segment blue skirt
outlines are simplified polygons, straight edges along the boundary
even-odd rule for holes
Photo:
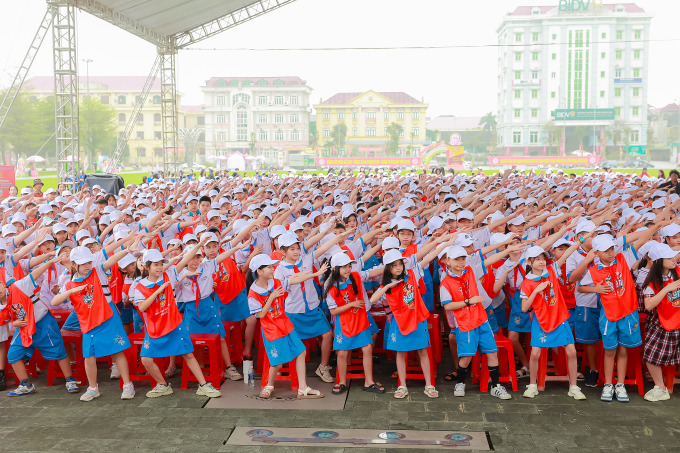
[[[508,330],[516,332],[531,332],[531,319],[529,313],[522,312],[521,305],[520,289],[518,289],[510,300],[511,304],[511,310],[508,325]]]
[[[263,343],[270,365],[273,366],[284,364],[292,361],[302,353],[306,351],[306,348],[298,336],[295,331],[291,331],[288,335],[272,341],[267,340],[264,335],[262,335]],[[264,375],[262,379],[267,379]]]
[[[369,322],[369,326],[368,331],[370,335],[378,334],[380,330],[375,321],[370,311],[367,311],[368,320]]]
[[[10,364],[20,361],[29,361],[32,357],[35,349],[38,349],[43,357],[47,360],[53,360],[57,361],[66,358],[66,353],[63,341],[57,321],[52,314],[48,312],[36,324],[36,330],[32,337],[32,344],[24,347],[21,337],[17,329],[7,352],[7,359]]]
[[[565,346],[574,343],[574,337],[567,321],[564,322],[551,332],[544,332],[535,318],[531,328],[531,347],[546,348]]]
[[[235,322],[239,322],[251,316],[249,309],[245,287],[233,300],[226,304],[221,303],[216,293],[213,293],[215,306],[219,307],[221,319],[222,321]]]
[[[490,304],[486,309],[487,316],[489,324],[494,334],[498,332],[499,330],[499,326],[498,326],[494,310],[492,305]]]
[[[426,290],[425,294],[422,295],[423,302],[430,313],[434,312],[434,297],[433,280],[429,270],[429,268],[424,269],[424,275],[423,279]]]
[[[169,357],[191,353],[194,349],[190,336],[188,328],[186,326],[186,321],[182,321],[174,330],[163,336],[158,338],[151,338],[148,333],[145,334],[143,346],[140,353],[141,357]]]
[[[370,331],[370,326],[361,332],[354,336],[350,337],[343,335],[340,323],[339,315],[334,315],[334,332],[333,349],[343,351],[358,349],[373,343]]]
[[[301,340],[317,337],[331,331],[330,325],[320,306],[308,312],[302,313],[286,313],[293,325],[297,335]]]
[[[66,320],[63,326],[62,325],[62,330],[73,331],[81,330],[79,321],[75,310],[73,310],[69,315]]]
[[[415,330],[407,335],[403,335],[400,331],[395,319],[392,317],[386,323],[384,339],[384,349],[395,351],[413,351],[425,348],[430,345],[430,340],[427,325],[427,320],[420,322]]]
[[[505,310],[505,300],[499,306],[493,309],[493,311],[497,326],[500,328],[508,328],[508,321]]]
[[[116,303],[116,306],[120,314],[121,320],[123,324],[128,324],[133,322],[133,313],[134,309],[132,305],[125,306],[123,302]]]
[[[132,314],[133,318],[133,329],[134,333],[140,333],[144,332],[144,321],[142,317],[137,309],[134,309]]]
[[[131,344],[125,331],[117,310],[114,310],[112,317],[88,332],[83,334],[82,338],[83,346],[83,358],[93,357],[107,357],[129,348]]]
[[[176,302],[179,311],[182,315],[184,313],[186,302]]]
[[[197,305],[195,301],[186,302],[185,308],[184,319],[188,330],[193,333],[218,333],[222,337],[226,337],[225,329],[218,309],[213,301],[213,293],[199,301],[197,310]]]

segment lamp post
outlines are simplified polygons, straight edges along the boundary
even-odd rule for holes
[[[93,59],[82,59],[82,61],[86,63],[86,91],[88,98],[90,94],[89,85],[89,63],[93,62]]]

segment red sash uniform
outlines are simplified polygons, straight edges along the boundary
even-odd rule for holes
[[[32,336],[36,331],[36,327],[34,313],[33,304],[39,301],[34,294],[30,297],[23,293],[15,284],[8,288],[9,293],[6,307],[0,313],[0,325],[17,320],[24,320],[28,322],[27,326],[18,329],[21,340],[24,347],[28,347],[33,343]],[[1,274],[0,280],[5,284],[5,276],[4,270]]]
[[[569,319],[569,313],[567,309],[566,304],[559,287],[559,280],[552,267],[547,267],[548,277],[541,277],[540,280],[533,280],[526,277],[522,283],[521,290],[525,295],[530,296],[538,285],[545,281],[549,281],[549,286],[535,297],[532,306],[539,325],[544,332],[548,333],[553,331],[562,324]]]
[[[680,294],[678,294],[680,290],[668,294],[656,307],[659,320],[665,330],[670,331],[680,329]],[[663,281],[663,287],[673,282],[672,280]],[[680,268],[676,266],[675,268],[677,275],[680,275]],[[659,292],[661,288],[653,287],[655,294]]]
[[[403,257],[405,258],[417,254],[418,250],[416,243],[412,243],[401,252]]]
[[[487,293],[490,298],[493,299],[500,294],[500,290],[495,293],[493,289],[496,281],[495,275],[493,271],[499,269],[503,264],[506,260],[500,260],[493,264],[487,272],[480,280],[482,286]]]
[[[365,307],[349,309],[338,315],[340,322],[341,331],[345,337],[353,337],[366,330],[369,326],[368,318]],[[335,302],[338,307],[342,307],[363,297],[363,285],[360,277],[358,273],[352,271],[351,276],[356,284],[358,294],[355,294],[350,280],[348,279],[345,289],[340,289],[336,286],[331,287],[328,292]]]
[[[102,286],[97,274],[93,269],[85,278],[78,282],[72,281],[66,283],[65,288],[69,290],[75,287],[85,285],[86,287],[78,293],[70,294],[69,298],[75,310],[79,320],[82,332],[86,333],[105,322],[113,316],[111,308],[107,302]]]
[[[473,271],[470,266],[466,266],[462,276],[455,277],[447,273],[441,283],[451,295],[453,302],[462,302],[465,300],[479,295]],[[480,326],[488,319],[483,304],[478,303],[452,311],[461,332],[468,332]]]
[[[429,312],[422,299],[421,293],[424,292],[419,286],[414,286],[413,283],[417,282],[414,272],[410,269],[407,269],[407,280],[392,288],[385,296],[402,335],[407,335],[415,331],[419,323],[429,318]]]
[[[630,271],[628,267],[624,256],[620,253],[615,256],[616,263],[598,270],[598,266],[593,266],[588,269],[590,273],[594,285],[603,284],[608,285],[612,291],[608,294],[598,294],[601,303],[605,313],[606,317],[609,321],[618,321],[638,309],[637,295]]]
[[[227,304],[236,298],[236,297],[245,287],[245,281],[241,272],[238,268],[233,257],[227,257],[218,267],[218,271],[213,274],[213,280],[217,285],[214,290],[222,303]]]
[[[286,315],[284,309],[284,304],[286,295],[285,293],[273,301],[267,314],[260,320],[262,333],[268,341],[273,341],[283,337],[289,334],[293,331],[294,327],[292,323]],[[265,295],[259,294],[252,289],[249,292],[248,297],[256,300],[264,307],[269,297],[269,292]],[[281,282],[277,279],[273,279],[274,283],[274,289],[281,288]]]
[[[182,321],[182,317],[177,307],[173,290],[172,285],[168,285],[160,295],[158,295],[145,312],[146,318],[146,328],[148,333],[151,338],[159,338],[164,336],[173,331]],[[157,281],[157,285],[149,288],[142,284],[137,284],[137,289],[146,300],[165,282],[170,280],[165,272],[162,279]]]
[[[572,309],[576,307],[575,291],[576,287],[576,283],[569,283],[567,274],[566,269],[566,263],[561,266],[561,278],[559,278],[559,285],[560,291],[564,299],[567,309]]]

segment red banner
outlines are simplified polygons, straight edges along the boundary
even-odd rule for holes
[[[329,158],[316,158],[315,161],[317,167],[359,167],[366,166],[389,167],[393,167],[405,166],[403,167],[418,166],[421,164],[421,159],[417,157],[386,157],[370,158],[366,157],[348,158],[338,158],[333,157]]]
[[[489,163],[492,165],[572,165],[593,166],[599,164],[602,160],[602,156],[489,156]]]
[[[9,197],[9,191],[10,187],[16,185],[15,174],[15,168],[12,166],[0,166],[0,198],[4,199],[5,198]]]

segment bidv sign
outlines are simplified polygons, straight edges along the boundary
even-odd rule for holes
[[[555,120],[562,120],[575,119],[576,115],[576,111],[574,110],[556,110],[554,113]]]
[[[559,12],[572,12],[587,11],[591,6],[595,8],[599,8],[603,6],[603,0],[560,0],[558,6]]]

